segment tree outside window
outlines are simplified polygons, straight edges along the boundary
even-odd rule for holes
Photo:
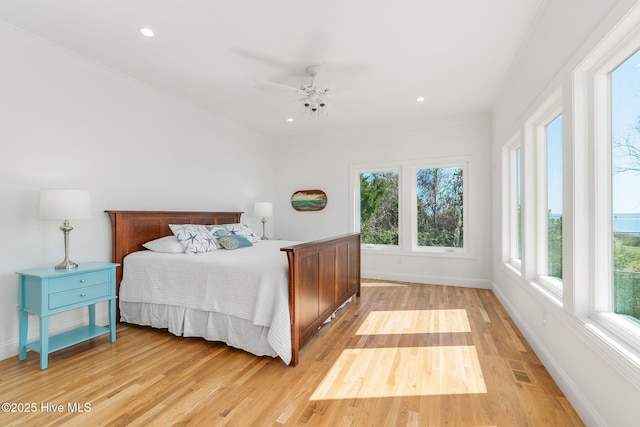
[[[369,172],[360,174],[360,227],[362,243],[366,244],[387,245],[399,245],[398,220],[398,205],[399,175],[398,171],[384,171],[382,172]]]
[[[417,240],[418,246],[427,247],[449,247],[458,248],[464,246],[463,209],[463,168],[458,167],[420,169],[416,171],[417,191]]]

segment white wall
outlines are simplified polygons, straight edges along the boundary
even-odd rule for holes
[[[588,426],[638,426],[638,404],[640,397],[638,364],[629,353],[625,353],[597,335],[587,319],[572,315],[575,306],[567,304],[561,308],[532,288],[528,282],[502,265],[502,223],[509,219],[501,216],[502,199],[507,196],[501,193],[501,149],[534,111],[555,89],[563,88],[563,140],[572,147],[563,153],[569,159],[574,157],[573,147],[585,144],[574,140],[572,71],[598,43],[637,2],[624,0],[567,0],[560,2],[547,2],[548,7],[517,63],[496,104],[493,115],[493,162],[495,166],[493,178],[493,271],[494,291],[554,378]],[[568,192],[563,201],[563,226],[576,243],[583,240],[579,227],[573,230],[575,212],[582,208],[575,202],[585,198]],[[570,271],[565,279],[565,288],[584,287],[586,283],[575,283],[576,273]],[[564,259],[574,259],[574,249],[571,244],[565,247]],[[567,159],[565,178],[573,176],[573,163]],[[575,250],[584,253],[585,249],[577,245]]]
[[[468,156],[470,160],[467,183],[470,187],[468,206],[468,221],[465,225],[465,242],[470,245],[470,257],[466,259],[445,258],[440,256],[379,255],[362,252],[362,272],[364,277],[480,287],[489,287],[491,275],[491,167],[490,122],[488,115],[453,119],[391,129],[372,129],[367,131],[330,134],[279,142],[275,151],[275,179],[274,222],[280,238],[310,240],[350,232],[350,167],[357,164],[384,161],[398,161]],[[327,194],[328,202],[325,210],[313,212],[298,212],[291,207],[290,197],[296,190],[321,189]]]
[[[57,264],[64,256],[61,222],[37,220],[39,190],[46,188],[73,188],[90,190],[94,213],[92,219],[71,221],[70,258],[74,261],[111,261],[110,225],[104,209],[181,210],[240,210],[248,213],[242,219],[258,229],[262,224],[252,216],[253,201],[271,199],[273,195],[273,149],[270,141],[231,123],[4,24],[0,23],[0,198],[0,233],[4,243],[0,248],[0,360],[18,353],[18,291],[17,270]],[[53,316],[50,327],[54,331],[67,328],[88,318],[84,310]],[[36,319],[31,318],[30,338],[34,339],[38,330]],[[106,320],[104,303],[98,310],[99,318]]]
[[[284,239],[306,240],[349,232],[349,169],[352,164],[392,160],[471,155],[474,191],[469,205],[472,246],[472,259],[437,259],[414,257],[363,256],[364,276],[388,275],[401,280],[444,282],[482,286],[493,278],[493,288],[531,344],[588,425],[636,426],[639,390],[610,359],[610,349],[595,347],[580,323],[565,311],[553,306],[504,269],[501,263],[501,191],[500,148],[542,99],[559,85],[571,92],[570,71],[635,2],[630,0],[549,0],[546,11],[497,100],[492,119],[479,118],[393,129],[326,135],[280,142],[275,148],[264,138],[141,84],[0,23],[0,201],[0,233],[4,240],[0,254],[0,359],[17,354],[17,270],[56,263],[62,260],[62,238],[58,223],[37,220],[38,191],[43,188],[80,188],[92,191],[94,218],[72,222],[71,257],[75,262],[110,259],[110,235],[105,209],[137,209],[244,210],[250,214],[254,200],[274,200],[274,218],[267,223],[267,234]],[[317,212],[294,212],[288,199],[295,190],[322,188],[330,198],[325,210]],[[54,317],[51,329],[62,329],[82,321],[87,315],[76,312]],[[262,226],[256,218],[245,216],[258,230]],[[541,324],[543,309],[548,315],[546,329]]]

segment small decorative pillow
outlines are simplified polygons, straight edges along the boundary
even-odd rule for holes
[[[228,250],[232,250],[249,246],[253,246],[251,242],[246,238],[242,236],[230,234],[228,235],[217,238],[217,240],[222,246],[224,248]]]
[[[142,246],[149,250],[156,252],[165,253],[184,253],[185,248],[177,239],[175,235],[171,235],[160,238],[144,243]]]
[[[237,223],[235,224],[225,224],[224,226],[230,234],[235,235],[241,236],[247,238],[251,243],[256,243],[260,241],[260,237],[254,233],[248,225],[244,224]]]
[[[218,238],[224,236],[226,236],[230,234],[224,226],[220,225],[206,225],[205,227],[214,238]]]
[[[188,254],[195,254],[215,251],[217,248],[215,240],[204,225],[188,224],[169,224],[169,226],[174,235],[184,248],[184,252]]]
[[[220,249],[224,247],[219,243],[218,238],[221,237],[230,235],[229,231],[225,230],[227,229],[220,225],[208,225],[204,226],[206,227],[210,234],[214,237],[214,241],[217,247],[217,249]]]

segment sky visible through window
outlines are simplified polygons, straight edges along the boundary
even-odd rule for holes
[[[638,51],[611,73],[612,137],[613,142],[629,139],[639,146],[640,142],[640,63],[640,51]],[[614,214],[640,213],[640,176],[640,172],[628,170],[628,171],[614,173],[612,177],[612,210]],[[613,153],[613,168],[619,168],[632,167],[635,162],[616,159],[616,149]],[[640,165],[635,164],[637,169]]]
[[[635,321],[640,323],[640,190],[640,115],[640,50],[611,72],[611,128],[612,133],[611,162],[611,187],[612,245],[613,311]]]
[[[635,140],[636,145],[640,146],[640,51],[638,51],[612,72],[611,85],[612,115],[612,141],[619,141],[628,138]],[[612,210],[614,214],[640,214],[640,194],[637,189],[640,188],[640,172],[634,171],[616,172],[612,179],[613,197],[613,203]],[[562,121],[560,117],[547,125],[547,141],[559,141],[548,145],[548,148],[561,150],[562,145]],[[549,186],[548,203],[548,208],[554,216],[562,213],[562,199],[561,186]],[[561,151],[558,151],[557,156],[550,152],[547,160],[550,173],[554,171],[562,173],[561,163],[555,164],[554,161],[562,162]],[[614,168],[634,165],[613,158]],[[635,164],[636,168],[640,168],[640,164]]]
[[[557,117],[546,126],[547,152],[547,174],[548,204],[547,208],[552,215],[562,215],[562,115]]]

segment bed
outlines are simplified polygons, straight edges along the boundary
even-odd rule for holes
[[[305,243],[278,241],[258,242],[252,250],[270,250],[278,263],[283,263],[270,273],[274,277],[284,273],[286,299],[283,304],[289,319],[278,316],[273,327],[247,333],[250,341],[257,339],[256,334],[265,340],[270,339],[264,334],[270,334],[280,343],[275,353],[291,366],[298,365],[300,349],[335,311],[352,298],[360,295],[360,233],[353,233]],[[129,264],[133,265],[132,258],[153,256],[142,245],[157,238],[173,235],[168,224],[231,224],[240,223],[241,212],[140,211],[108,210],[111,223],[113,261],[121,265],[116,272],[116,290],[119,297],[121,293],[120,286],[123,279],[123,270]],[[206,327],[194,325],[188,335],[207,337]],[[234,317],[223,313],[217,313],[214,308],[208,313],[196,313],[195,317],[226,316],[227,320]],[[241,348],[256,354],[263,354],[262,350],[251,351],[252,344],[231,343],[232,346]],[[208,254],[182,256],[191,262],[205,260]],[[161,258],[154,261],[156,266],[168,265],[163,259],[170,259],[170,255],[158,254]],[[175,307],[158,307],[162,310],[174,310]],[[252,298],[252,301],[263,301],[264,297]],[[242,253],[250,248],[244,248],[233,252]],[[187,319],[188,324],[194,323],[195,319]],[[286,346],[280,345],[286,337]],[[122,318],[118,310],[117,320]],[[246,323],[241,328],[249,327]],[[130,321],[135,324],[136,319]]]

